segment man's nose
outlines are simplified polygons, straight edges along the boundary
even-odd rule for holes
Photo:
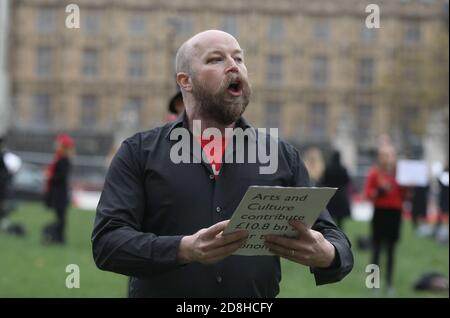
[[[239,73],[239,68],[236,62],[233,58],[229,58],[228,61],[226,71],[226,73],[232,72],[230,73]]]

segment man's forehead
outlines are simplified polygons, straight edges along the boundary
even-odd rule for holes
[[[242,52],[238,42],[230,35],[224,33],[216,33],[204,34],[201,36],[192,39],[192,47],[197,54],[201,55],[216,51],[237,51]]]
[[[239,48],[221,47],[210,47],[205,50],[201,51],[202,55],[207,55],[216,53],[219,54],[225,52],[231,53],[234,54],[243,54],[243,50]]]

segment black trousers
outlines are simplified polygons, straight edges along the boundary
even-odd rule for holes
[[[59,242],[65,242],[65,233],[66,219],[67,207],[60,206],[62,207],[59,207],[55,208],[56,215],[55,232],[55,240]]]
[[[387,251],[387,257],[386,276],[386,280],[388,287],[392,287],[393,285],[394,257],[395,259],[395,247],[396,243],[393,241],[387,241],[383,242],[379,241],[373,241],[373,247],[372,264],[376,264],[382,268],[379,261],[382,248],[384,243]]]
[[[397,209],[375,208],[374,215],[372,221],[372,242],[373,246],[372,263],[384,268],[380,264],[380,255],[382,250],[386,248],[387,255],[386,278],[388,286],[389,287],[393,286],[393,279],[395,255],[395,246],[400,237],[401,217],[401,210]]]

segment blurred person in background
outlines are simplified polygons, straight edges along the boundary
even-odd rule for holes
[[[0,136],[0,220],[5,213],[6,215],[5,208],[5,204],[7,188],[9,183],[10,178],[10,174],[6,164],[5,159],[6,152],[4,148],[4,138]]]
[[[322,178],[319,184],[324,187],[334,187],[339,188],[331,199],[327,207],[327,208],[339,227],[342,229],[343,220],[351,215],[349,195],[349,186],[351,181],[346,168],[342,165],[339,151],[334,151],[326,167]]]
[[[184,104],[182,95],[181,91],[179,91],[169,100],[168,109],[169,114],[168,119],[169,122],[172,122],[177,119],[177,118],[184,110]]]
[[[56,222],[47,226],[44,230],[44,243],[65,243],[65,234],[67,209],[70,203],[70,194],[69,181],[71,166],[71,159],[74,149],[74,142],[72,138],[65,134],[59,134],[56,139],[55,144],[55,151],[54,158],[51,164],[47,167],[46,174],[47,181],[46,186],[45,203],[49,208],[53,209],[56,215]]]
[[[0,231],[4,231],[7,233],[19,236],[25,236],[25,230],[23,226],[17,223],[13,223],[8,219],[8,215],[14,211],[16,207],[16,203],[12,199],[13,192],[13,187],[12,185],[15,174],[19,171],[22,166],[22,162],[21,158],[7,150],[5,146],[5,139],[0,136]]]
[[[323,174],[324,170],[324,165],[325,167],[323,156],[321,150],[315,147],[313,147],[308,149],[304,152],[303,159],[306,167],[309,173],[312,186],[316,186],[319,182]]]
[[[414,229],[417,229],[419,225],[420,225],[425,221],[427,216],[428,198],[430,186],[428,185],[426,186],[416,186],[411,188],[408,196],[411,198],[411,210],[412,222]]]
[[[396,180],[396,154],[392,145],[388,144],[381,144],[378,153],[378,161],[376,165],[370,168],[366,181],[364,189],[364,194],[374,204],[374,211],[371,226],[373,255],[372,253],[372,263],[378,265],[382,248],[386,247],[387,255],[387,268],[386,275],[388,290],[390,293],[394,293],[393,282],[395,252],[395,248],[400,236],[403,203],[405,199],[406,189],[398,184]]]
[[[439,205],[438,218],[435,228],[435,237],[438,242],[444,243],[448,243],[449,233],[448,224],[449,202],[449,173],[448,162],[444,169],[440,174],[438,180],[439,185],[438,204]]]
[[[0,217],[6,215],[8,211],[6,210],[11,210],[11,201],[8,207],[6,205],[6,200],[11,196],[12,190],[12,184],[14,175],[19,171],[22,166],[22,162],[21,158],[7,149],[5,143],[5,138],[0,136]]]
[[[411,214],[412,224],[413,228],[419,236],[422,236],[421,232],[423,232],[424,226],[429,227],[426,223],[430,189],[430,180],[427,175],[426,184],[408,187],[407,198],[411,205]],[[417,147],[412,149],[409,155],[410,158],[419,162],[424,162],[423,153],[422,149]]]

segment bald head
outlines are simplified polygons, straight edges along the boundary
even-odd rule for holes
[[[176,68],[176,73],[183,72],[190,74],[190,61],[191,47],[188,42],[189,41],[185,41],[178,50],[176,56],[175,64]]]
[[[209,30],[202,32],[195,35],[182,44],[178,51],[177,50],[175,65],[176,63],[176,73],[183,72],[190,74],[192,70],[191,65],[192,59],[199,56],[201,54],[213,43],[226,42],[233,42],[239,47],[237,40],[230,34],[223,31],[217,30]]]

